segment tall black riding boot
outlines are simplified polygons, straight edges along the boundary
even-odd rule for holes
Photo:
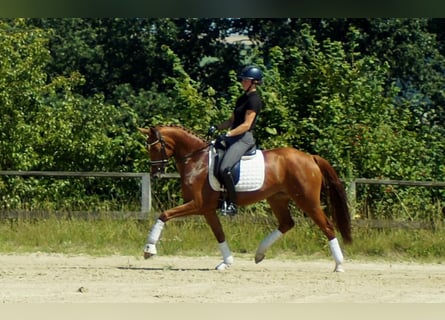
[[[236,199],[236,194],[235,187],[232,174],[230,170],[231,169],[225,169],[223,175],[223,179],[227,194],[226,201],[224,201],[221,209],[221,213],[224,215],[233,215],[237,214]]]

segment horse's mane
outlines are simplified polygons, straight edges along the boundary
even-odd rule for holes
[[[156,126],[160,128],[164,127],[171,128],[176,128],[180,129],[189,134],[193,136],[203,142],[205,142],[207,141],[203,138],[199,136],[195,133],[189,129],[184,127],[184,126],[177,124],[165,124],[167,125],[162,125]]]

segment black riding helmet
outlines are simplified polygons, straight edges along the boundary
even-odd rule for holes
[[[248,79],[255,80],[255,83],[260,84],[262,83],[263,75],[262,71],[258,68],[254,66],[248,66],[244,68],[238,76],[238,78],[240,81],[244,79]]]

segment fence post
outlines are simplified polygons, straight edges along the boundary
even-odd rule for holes
[[[145,173],[142,177],[141,196],[141,213],[147,213],[151,211],[152,204],[151,193],[151,186],[150,175]]]
[[[348,191],[348,198],[350,206],[350,213],[351,217],[353,217],[355,216],[356,204],[356,180],[354,179],[349,182]]]

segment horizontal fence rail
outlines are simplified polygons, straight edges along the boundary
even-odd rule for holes
[[[59,171],[0,171],[0,176],[26,176],[63,177],[76,177],[80,178],[97,177],[126,178],[137,178],[141,179],[141,214],[148,214],[152,208],[152,201],[151,178],[149,173],[123,172],[81,172]],[[445,187],[445,182],[435,181],[422,181],[400,180],[370,179],[362,178],[357,178],[352,180],[340,179],[347,185],[348,195],[351,202],[356,202],[356,188],[358,184],[377,185],[394,185],[401,186],[424,187]],[[158,178],[165,179],[176,179],[181,177],[176,171],[172,173],[162,173],[158,175]]]
[[[60,171],[0,171],[0,175],[7,176],[9,175],[14,176],[38,176],[61,177],[112,177],[121,178],[119,177],[129,178],[133,177],[136,178],[145,176],[150,174],[146,173],[122,172],[96,172],[92,171],[88,172],[82,172]]]
[[[353,183],[360,184],[368,184],[389,185],[411,186],[435,187],[445,187],[445,182],[431,181],[420,181],[398,180],[390,180],[370,179],[358,178],[353,180]]]

